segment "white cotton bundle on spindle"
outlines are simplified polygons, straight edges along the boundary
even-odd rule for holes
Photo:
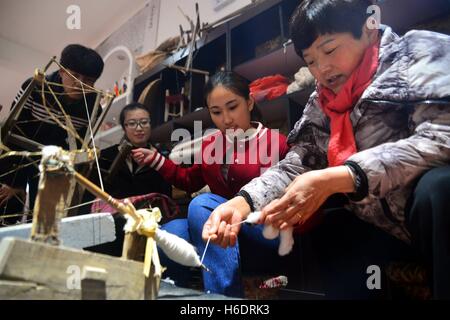
[[[158,245],[169,258],[174,261],[186,266],[197,267],[201,267],[202,265],[199,257],[194,247],[183,239],[175,235],[160,229],[157,229],[155,235],[155,239]]]

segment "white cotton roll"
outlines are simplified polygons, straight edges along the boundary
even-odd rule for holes
[[[175,235],[160,229],[157,229],[155,235],[155,239],[158,245],[169,258],[174,261],[186,266],[199,267],[201,266],[201,262],[199,257],[194,247],[189,243],[183,239]]]
[[[279,229],[274,228],[273,225],[269,224],[271,225],[265,225],[263,231],[263,236],[267,239],[271,240],[277,238],[279,235]]]
[[[248,216],[246,220],[247,223],[254,224],[258,222],[261,217],[262,213],[261,211],[254,211],[256,212],[251,212]]]
[[[280,231],[280,243],[279,247],[278,252],[280,256],[284,256],[290,253],[292,250],[294,243],[293,232],[293,228],[291,227]]]

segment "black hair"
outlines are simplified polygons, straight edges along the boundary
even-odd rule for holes
[[[70,44],[64,48],[61,54],[60,60],[60,64],[64,67],[71,70],[83,75],[97,79],[101,76],[104,66],[103,60],[99,54],[94,50],[78,44]]]
[[[229,71],[219,71],[210,77],[204,88],[204,97],[206,102],[209,96],[214,89],[219,86],[222,86],[231,91],[237,95],[242,97],[246,99],[246,100],[250,99],[249,81],[236,73]],[[251,112],[251,120],[256,121],[262,121],[262,116],[255,102],[253,108]]]
[[[125,117],[127,112],[139,109],[141,109],[147,112],[149,115],[150,117],[150,113],[146,106],[140,103],[135,102],[127,105],[121,110],[119,117],[120,124],[124,130],[125,128]]]
[[[360,39],[362,35],[362,28],[371,14],[367,12],[368,7],[372,5],[372,1],[368,0],[304,0],[295,10],[290,19],[289,28],[290,26],[290,36],[293,42],[296,53],[303,58],[302,50],[309,48],[318,37],[325,34],[342,33],[348,32],[352,34],[355,39]]]

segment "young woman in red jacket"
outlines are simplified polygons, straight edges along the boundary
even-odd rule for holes
[[[201,153],[196,155],[194,163],[190,168],[184,168],[163,156],[156,151],[142,148],[133,150],[133,157],[138,163],[148,165],[155,169],[169,182],[179,188],[189,192],[195,192],[208,185],[212,193],[202,194],[193,199],[189,206],[187,219],[178,219],[165,224],[162,228],[187,240],[195,245],[200,255],[206,246],[201,237],[202,229],[211,212],[219,205],[236,195],[242,186],[259,176],[268,168],[284,158],[288,150],[285,136],[276,131],[264,127],[261,123],[251,121],[252,113],[256,111],[254,99],[249,94],[248,82],[237,74],[230,72],[219,72],[210,78],[205,88],[206,103],[212,120],[218,130],[203,138]],[[208,247],[203,263],[213,272],[203,272],[204,291],[234,296],[244,296],[241,278],[241,267],[255,271],[265,271],[264,266],[268,267],[266,260],[278,261],[278,240],[267,240],[262,237],[260,227],[251,227],[243,226],[237,246],[226,249],[213,245]],[[162,255],[162,264],[167,266],[166,275],[175,280],[179,286],[187,285],[189,273],[185,268],[170,261]]]

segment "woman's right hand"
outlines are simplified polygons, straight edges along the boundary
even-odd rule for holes
[[[149,165],[155,154],[157,152],[156,149],[138,148],[139,149],[135,149],[131,150],[133,159],[140,165]]]
[[[246,219],[251,210],[250,207],[243,197],[238,196],[220,205],[213,211],[203,227],[202,234],[203,241],[207,241],[211,237],[210,241],[224,248],[236,245],[237,237],[241,226],[240,222]]]

